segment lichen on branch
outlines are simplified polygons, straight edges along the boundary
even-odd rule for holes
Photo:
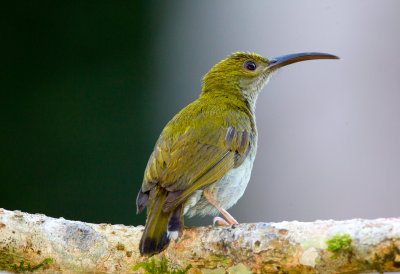
[[[0,270],[18,271],[39,266],[41,271],[52,273],[91,272],[130,272],[135,265],[139,267],[163,267],[167,265],[170,272],[188,270],[187,273],[199,273],[211,270],[222,273],[285,272],[376,272],[400,271],[400,218],[393,218],[370,220],[359,219],[342,221],[333,221],[262,223],[244,224],[221,227],[201,227],[184,229],[182,237],[176,242],[172,242],[166,250],[154,257],[154,266],[151,258],[143,257],[139,254],[138,245],[144,226],[139,227],[104,224],[95,224],[51,218],[40,214],[31,214],[0,209]]]

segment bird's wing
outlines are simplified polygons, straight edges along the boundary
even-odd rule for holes
[[[152,189],[157,185],[165,189],[169,192],[163,207],[163,211],[170,211],[187,199],[194,191],[203,187],[220,179],[230,170],[240,165],[246,156],[250,148],[252,133],[252,127],[247,114],[240,112],[230,112],[226,113],[220,113],[208,121],[200,115],[191,118],[191,120],[175,139],[168,132],[173,132],[174,123],[169,123],[164,130],[160,137],[150,158],[145,171],[145,175],[142,187],[142,192],[146,192]]]

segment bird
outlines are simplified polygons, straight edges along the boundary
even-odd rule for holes
[[[311,52],[296,53],[268,59],[256,53],[246,52],[235,52],[215,65],[202,79],[202,88],[199,98],[185,107],[170,120],[162,131],[149,158],[144,174],[144,178],[136,200],[137,215],[147,207],[147,217],[145,227],[139,245],[139,251],[142,256],[151,256],[164,250],[168,246],[171,239],[177,241],[181,235],[184,227],[184,215],[190,217],[222,214],[226,220],[216,216],[213,222],[222,225],[238,224],[237,220],[227,212],[243,195],[248,184],[256,155],[258,138],[255,113],[257,97],[274,72],[284,66],[302,61],[318,59],[340,59],[329,53]]]

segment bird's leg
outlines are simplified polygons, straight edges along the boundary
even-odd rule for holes
[[[216,224],[220,226],[226,226],[230,224],[224,219],[218,216],[217,216],[213,218],[213,225],[215,226]]]
[[[218,217],[214,218],[214,225],[216,222],[221,225],[238,224],[238,223],[226,210],[221,207],[211,194],[206,190],[202,192],[204,196],[211,205],[212,205],[225,217],[228,222],[227,222],[221,218]]]

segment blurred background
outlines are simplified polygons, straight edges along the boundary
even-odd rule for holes
[[[0,140],[0,207],[95,223],[122,223],[128,225],[144,224],[145,214],[136,215],[135,201],[148,158],[163,127],[180,109],[197,98],[201,90],[200,79],[213,65],[234,51],[253,51],[268,57],[306,51],[320,51],[339,55],[341,60],[322,60],[298,63],[284,68],[275,75],[259,96],[256,115],[259,132],[259,147],[251,180],[244,195],[230,211],[240,222],[312,221],[318,219],[338,219],[392,217],[399,216],[400,200],[400,32],[399,1],[308,1],[228,1],[164,1],[144,3],[139,1],[113,2],[80,2],[2,3],[0,10],[0,49],[2,62],[0,116],[1,129]],[[210,224],[212,218],[195,218],[185,222],[190,225]]]

